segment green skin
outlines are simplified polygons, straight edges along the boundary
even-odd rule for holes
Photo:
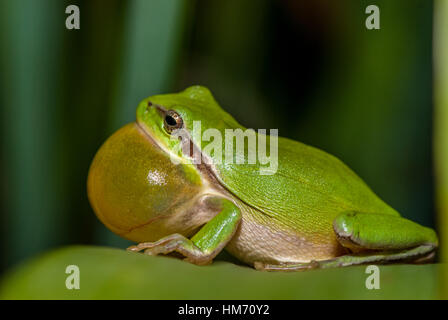
[[[434,231],[404,218],[375,195],[367,185],[350,169],[338,159],[320,150],[286,138],[278,138],[278,171],[272,175],[261,175],[259,171],[261,164],[228,164],[218,160],[213,153],[199,147],[203,143],[192,133],[193,121],[201,121],[202,131],[211,128],[217,129],[225,136],[225,129],[245,129],[220,107],[206,87],[193,86],[180,93],[152,96],[142,101],[137,110],[137,121],[122,128],[107,140],[96,155],[89,172],[88,191],[90,202],[100,220],[110,229],[121,236],[139,243],[128,250],[152,255],[178,253],[191,263],[202,265],[210,263],[222,249],[260,270],[277,270],[288,271],[347,266],[370,263],[381,264],[402,262],[419,263],[431,261],[438,245],[437,235]],[[194,147],[205,161],[195,165],[185,145]],[[187,139],[172,139],[174,128],[182,128],[188,135]],[[173,157],[178,160],[178,165],[172,162]]]

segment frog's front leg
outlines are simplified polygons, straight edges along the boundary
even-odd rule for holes
[[[382,264],[405,262],[417,263],[426,262],[432,259],[438,244],[437,236],[434,230],[422,226],[402,217],[382,214],[370,214],[355,212],[349,212],[339,215],[333,222],[333,229],[340,244],[354,253],[327,260],[313,261],[307,263],[276,265],[258,263],[254,264],[257,269],[271,271],[293,271],[310,269],[339,267],[371,263]]]
[[[208,222],[190,239],[178,234],[173,234],[163,238],[155,242],[145,242],[128,248],[129,251],[144,251],[144,253],[149,255],[166,254],[177,252],[183,255],[186,261],[199,265],[204,265],[210,263],[232,238],[241,220],[241,213],[238,207],[234,203],[227,199],[218,197],[213,197],[220,207],[220,212]]]

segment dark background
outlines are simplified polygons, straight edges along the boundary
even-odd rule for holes
[[[134,120],[136,107],[140,100],[153,94],[174,92],[194,84],[201,84],[210,88],[221,105],[245,126],[256,128],[278,128],[280,134],[323,149],[339,157],[359,174],[378,195],[408,218],[436,229],[432,156],[432,118],[433,106],[432,43],[433,3],[427,0],[363,1],[228,0],[224,1],[155,1],[151,0],[111,1],[1,0],[0,5],[1,202],[1,229],[0,270],[48,249],[69,244],[128,245],[100,224],[89,205],[86,193],[86,181],[89,165],[97,149],[109,135],[123,125]],[[68,4],[78,4],[81,14],[81,30],[67,30],[65,9]],[[378,5],[381,12],[381,30],[367,30],[365,8],[372,4]]]

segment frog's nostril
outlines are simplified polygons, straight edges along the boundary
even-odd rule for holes
[[[148,101],[147,106],[150,107],[154,104],[150,101]]]

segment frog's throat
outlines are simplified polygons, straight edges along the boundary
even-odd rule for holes
[[[192,164],[197,168],[199,172],[202,176],[210,185],[214,189],[226,195],[231,195],[238,198],[237,196],[233,194],[230,190],[225,187],[221,181],[217,178],[216,169],[211,158],[207,155],[202,152],[197,146],[192,139],[191,136],[187,130],[184,130],[182,137],[182,153],[187,157],[192,159],[194,157],[191,155],[200,155],[200,161],[192,161]],[[173,154],[170,150],[157,141],[151,134],[149,130],[145,130],[145,124],[137,120],[136,123],[139,130],[141,131],[151,144],[168,154]],[[185,153],[184,150],[189,150],[189,153]]]

